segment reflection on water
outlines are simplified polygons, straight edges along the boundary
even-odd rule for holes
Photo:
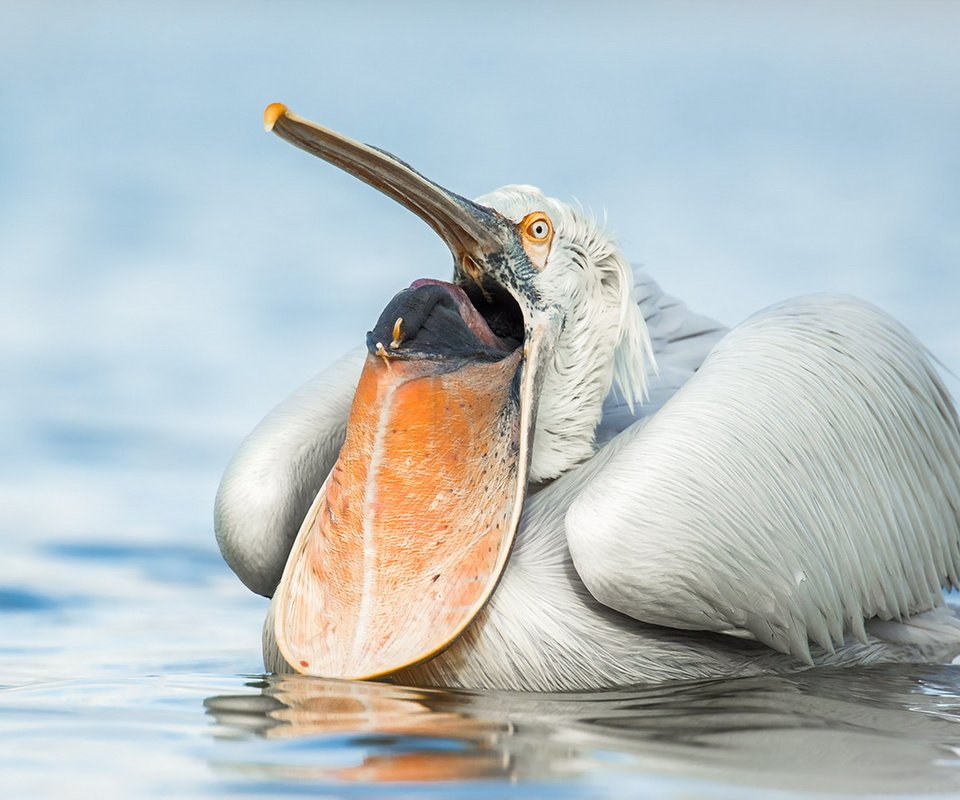
[[[212,696],[204,703],[226,734],[244,733],[300,745],[270,751],[275,758],[259,761],[255,769],[270,779],[376,783],[492,780],[516,784],[575,779],[567,788],[600,775],[615,782],[618,775],[643,773],[649,786],[663,789],[681,775],[688,795],[702,781],[716,790],[751,787],[862,793],[910,793],[960,790],[960,700],[956,696],[960,673],[957,667],[898,666],[700,682],[582,694],[533,695],[456,692],[312,679],[299,676],[270,677],[247,684],[259,692]],[[220,766],[250,775],[251,764],[244,759],[221,761]],[[330,746],[349,757],[332,762],[321,754]]]

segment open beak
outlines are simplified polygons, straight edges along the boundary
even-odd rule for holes
[[[492,593],[506,565],[524,500],[542,363],[553,339],[554,317],[536,294],[536,270],[523,251],[516,224],[497,213],[439,187],[393,156],[295,116],[278,103],[265,109],[266,129],[367,182],[417,214],[441,236],[454,256],[454,283],[422,279],[398,294],[388,305],[366,340],[369,352],[349,416],[345,441],[337,462],[309,510],[289,556],[267,620],[280,653],[294,671],[326,677],[373,678],[388,675],[432,657],[449,645],[472,621]]]

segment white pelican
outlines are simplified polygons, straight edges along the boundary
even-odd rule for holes
[[[360,351],[347,355],[273,410],[243,443],[223,476],[216,503],[216,533],[224,558],[248,587],[273,599],[264,629],[264,661],[270,671],[468,687],[551,690],[795,670],[811,665],[950,659],[960,651],[960,627],[944,604],[942,588],[957,586],[960,567],[960,428],[954,407],[922,346],[891,317],[856,299],[826,295],[798,298],[763,311],[729,332],[662,293],[642,271],[635,276],[614,243],[582,212],[526,186],[505,187],[472,203],[436,185],[388,153],[350,140],[273,104],[264,114],[268,130],[366,181],[415,212],[443,238],[454,256],[454,283],[420,280],[391,301]]]

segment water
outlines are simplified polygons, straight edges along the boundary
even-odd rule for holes
[[[539,696],[451,692],[291,677],[236,677],[169,672],[145,677],[47,681],[4,691],[0,764],[5,784],[19,796],[36,793],[76,796],[259,796],[398,797],[603,796],[768,797],[815,790],[862,795],[950,793],[960,792],[960,699],[956,695],[958,668],[906,666],[703,682],[582,694]]]
[[[0,787],[4,796],[542,796],[770,797],[776,792],[960,794],[956,719],[960,680],[956,667],[907,666],[550,697],[451,693],[260,676],[259,633],[266,602],[246,592],[219,559],[212,537],[211,506],[219,475],[238,441],[274,403],[361,338],[395,290],[419,275],[448,275],[448,255],[424,225],[365,187],[262,133],[259,112],[272,99],[401,155],[433,178],[469,196],[520,180],[607,212],[626,252],[693,307],[731,323],[782,297],[813,290],[845,291],[872,299],[908,324],[948,367],[960,372],[960,324],[957,320],[960,190],[957,11],[943,4],[872,5],[870,10],[755,5],[515,6],[449,7],[169,4],[158,7],[53,3],[0,5],[0,97],[6,112],[0,136],[0,500]]]

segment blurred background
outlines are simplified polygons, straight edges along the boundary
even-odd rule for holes
[[[780,298],[813,291],[847,292],[867,298],[899,317],[951,370],[960,371],[960,47],[960,6],[947,3],[371,3],[7,2],[0,3],[0,376],[0,655],[3,681],[172,670],[257,671],[263,601],[248,594],[220,562],[212,532],[212,504],[220,474],[240,440],[274,404],[364,336],[388,298],[416,277],[450,275],[446,249],[419,220],[364,185],[262,132],[261,112],[271,101],[396,154],[438,182],[468,197],[521,181],[604,214],[627,254],[694,309],[732,324]]]

